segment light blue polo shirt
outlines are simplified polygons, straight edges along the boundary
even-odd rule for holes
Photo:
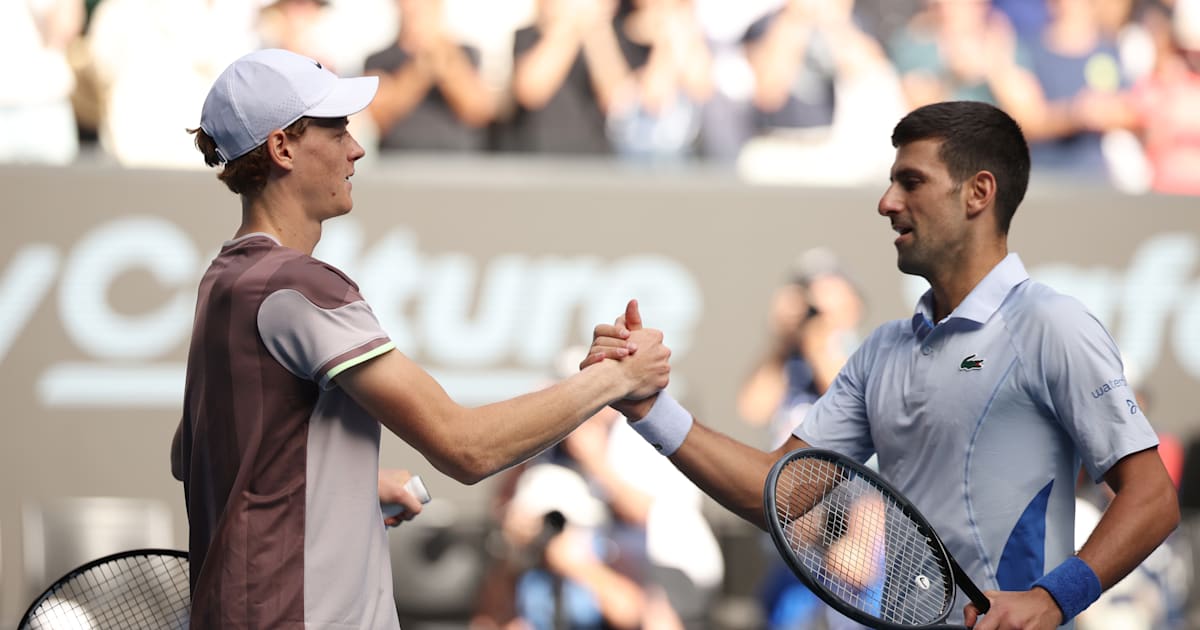
[[[912,320],[896,320],[879,327],[850,358],[825,395],[812,408],[794,435],[814,446],[836,450],[862,461],[877,453],[881,473],[917,506],[938,532],[957,561],[982,589],[1023,590],[1073,553],[1074,485],[1080,462],[1097,482],[1122,457],[1157,445],[1157,439],[1125,379],[1118,349],[1106,329],[1077,301],[1030,279],[1017,254],[1008,254],[945,320],[932,324],[932,290],[921,297]],[[961,594],[951,621],[961,621],[961,609],[967,600]]]

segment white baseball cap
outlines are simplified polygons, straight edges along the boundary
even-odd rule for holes
[[[202,109],[200,127],[216,142],[218,155],[226,162],[237,159],[263,143],[272,131],[286,127],[302,117],[327,118],[342,118],[363,110],[375,96],[378,86],[378,77],[339,78],[313,59],[282,49],[263,49],[248,54],[233,62],[217,79],[208,94]]]

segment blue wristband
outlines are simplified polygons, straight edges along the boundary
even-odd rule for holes
[[[691,428],[694,421],[692,415],[676,401],[665,392],[660,392],[651,409],[643,419],[630,422],[630,426],[663,455],[671,455],[680,447]]]
[[[1036,581],[1033,586],[1042,588],[1048,591],[1058,605],[1063,615],[1063,623],[1068,622],[1098,599],[1103,591],[1099,578],[1086,562],[1076,556],[1072,556],[1057,567]]]

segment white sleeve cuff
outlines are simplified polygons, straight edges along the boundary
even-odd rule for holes
[[[661,391],[650,411],[643,419],[630,422],[630,426],[657,450],[664,455],[670,456],[680,447],[690,430],[694,421],[692,415],[668,394]]]

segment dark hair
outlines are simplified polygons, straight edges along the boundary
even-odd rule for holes
[[[225,163],[217,176],[234,194],[253,196],[260,194],[265,186],[270,171],[271,161],[264,142],[247,153],[229,162]],[[218,153],[215,140],[200,128],[187,130],[195,136],[195,145],[204,157],[205,164],[211,167],[222,164],[223,160]],[[298,138],[305,132],[311,118],[303,117],[282,130],[292,138]]]
[[[1002,110],[984,102],[954,101],[927,105],[910,112],[896,126],[892,135],[892,145],[897,148],[919,140],[934,139],[942,141],[938,154],[953,180],[959,184],[980,171],[989,171],[995,176],[997,183],[996,202],[998,229],[1007,234],[1013,216],[1026,193],[1030,172],[1030,158],[1028,145],[1018,124]]]

